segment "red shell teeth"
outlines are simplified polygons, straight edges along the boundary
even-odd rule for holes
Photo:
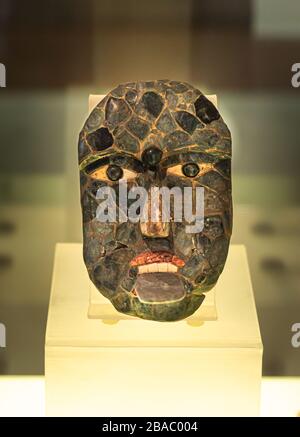
[[[178,267],[182,267],[186,264],[183,260],[176,256],[171,254],[172,253],[160,251],[162,252],[145,252],[136,256],[131,262],[131,266],[137,266],[154,263],[160,263],[164,262],[167,263],[171,263],[177,266]]]

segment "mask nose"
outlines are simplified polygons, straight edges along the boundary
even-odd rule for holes
[[[141,230],[142,235],[143,235],[149,238],[161,238],[168,237],[169,235],[169,223],[163,222],[157,222],[153,223],[150,221],[143,223],[140,224]]]
[[[147,201],[144,206],[145,210],[143,215],[146,217],[145,221],[140,221],[140,227],[142,235],[149,238],[164,238],[169,236],[170,226],[169,222],[163,221],[162,218],[162,196],[152,196],[152,190],[148,190],[148,197]],[[155,188],[159,189],[159,187],[155,187]]]

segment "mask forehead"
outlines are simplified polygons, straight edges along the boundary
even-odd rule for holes
[[[140,158],[144,150],[149,147],[154,146],[161,149],[164,158],[175,153],[176,154],[187,149],[217,156],[231,156],[231,140],[229,130],[215,107],[199,90],[188,84],[174,81],[158,80],[159,81],[128,83],[120,85],[109,93],[94,109],[88,118],[80,134],[79,149],[79,160],[81,168],[101,156],[113,153],[128,154]]]

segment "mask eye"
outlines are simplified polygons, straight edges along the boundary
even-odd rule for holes
[[[191,178],[193,178],[198,175],[200,171],[200,167],[197,163],[191,162],[192,163],[187,163],[183,165],[178,165],[168,168],[167,173],[170,174],[179,176],[183,176]]]
[[[131,170],[121,168],[120,166],[116,165],[106,165],[102,167],[100,167],[93,172],[93,173],[89,175],[94,179],[115,182],[124,180],[128,180],[132,179],[136,177],[137,173]]]
[[[120,167],[116,165],[110,165],[106,170],[106,174],[108,178],[112,181],[117,181],[123,178],[123,169]]]
[[[195,163],[187,163],[182,166],[182,172],[185,176],[189,177],[193,177],[197,176],[200,170],[198,165]]]

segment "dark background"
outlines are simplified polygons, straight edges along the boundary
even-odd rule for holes
[[[207,94],[218,94],[219,108],[233,133],[233,149],[234,229],[232,242],[246,244],[264,346],[264,375],[300,375],[300,350],[291,347],[291,325],[300,321],[300,202],[299,186],[300,90],[291,86],[291,66],[300,60],[300,4],[298,0],[162,0],[142,1],[76,0],[26,1],[0,0],[0,60],[7,68],[7,87],[0,90],[0,319],[7,326],[7,349],[0,349],[0,374],[30,374],[43,373],[44,336],[55,243],[59,241],[80,241],[81,236],[76,159],[77,135],[86,116],[88,95],[105,93],[119,83],[141,79],[166,78],[189,81]]]

